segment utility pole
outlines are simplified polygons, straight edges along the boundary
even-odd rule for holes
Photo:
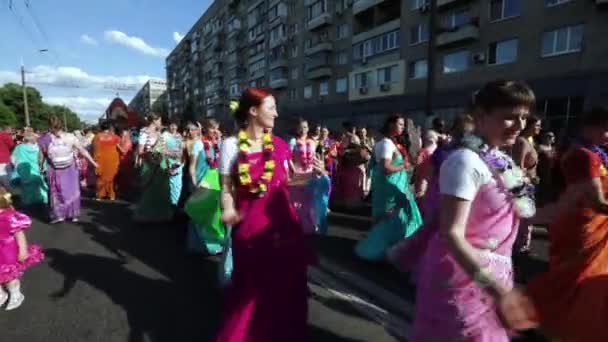
[[[429,23],[428,21],[429,29],[427,60],[427,71],[426,104],[426,112],[427,116],[433,116],[433,107],[436,76],[436,46],[437,8],[437,0],[427,0],[429,8]]]
[[[30,121],[28,103],[27,94],[27,90],[25,76],[25,69],[23,63],[21,66],[21,74],[22,84],[23,96],[24,108],[25,122],[25,126],[28,127],[30,126]]]

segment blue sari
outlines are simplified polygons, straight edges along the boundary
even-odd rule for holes
[[[10,180],[11,186],[20,189],[20,200],[22,205],[27,206],[38,204],[48,204],[48,186],[44,178],[41,174],[38,161],[39,151],[39,146],[36,144],[24,143],[16,146],[12,153],[11,158],[14,165]]]
[[[373,157],[369,167],[373,169],[372,176],[372,215],[375,223],[365,239],[360,241],[355,248],[355,252],[360,258],[373,261],[378,261],[384,259],[386,250],[401,240],[414,234],[422,225],[422,218],[413,196],[409,189],[408,173],[404,170],[386,175],[382,164],[377,162]],[[392,161],[392,165],[398,165],[403,163],[403,159],[400,153],[396,153],[396,157]]]

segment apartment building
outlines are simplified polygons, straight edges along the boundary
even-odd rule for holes
[[[157,112],[157,115],[166,116],[167,98],[167,91],[166,82],[162,80],[151,79],[142,86],[142,87],[129,103],[128,106],[129,111],[135,113],[140,120],[143,119],[152,112]]]
[[[427,0],[216,0],[167,59],[170,114],[187,118],[215,117],[228,122],[227,101],[248,86],[270,87],[277,92],[282,125],[288,125],[294,116],[301,116],[336,127],[346,119],[379,127],[386,113],[406,112],[421,121],[425,119],[424,111],[429,31],[429,8]],[[586,107],[608,101],[608,45],[601,35],[608,31],[608,7],[606,0],[437,0],[436,54],[435,77],[436,81],[435,114],[449,118],[463,110],[472,92],[488,81],[498,78],[523,79],[529,82],[537,93],[539,113],[558,128]]]

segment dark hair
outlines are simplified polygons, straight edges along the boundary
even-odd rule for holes
[[[161,118],[158,114],[154,113],[151,113],[146,117],[146,121],[148,125]]]
[[[439,133],[445,133],[445,122],[442,118],[438,117],[435,117],[432,121],[432,128]]]
[[[523,130],[527,130],[534,127],[536,124],[542,120],[541,118],[535,115],[530,115],[527,119],[525,129]]]
[[[455,118],[452,124],[451,131],[452,136],[454,141],[460,141],[465,134],[465,126],[468,124],[474,125],[475,123],[473,116],[468,113],[463,113]]]
[[[247,125],[249,115],[249,111],[251,107],[258,107],[262,104],[264,99],[268,97],[273,95],[271,91],[261,88],[250,87],[243,91],[239,100],[239,105],[238,110],[233,114],[239,126],[243,127]]]
[[[302,123],[307,123],[308,125],[308,121],[302,117],[299,117],[296,122],[296,124],[295,131],[298,136],[302,134],[300,127]]]
[[[533,107],[535,103],[535,95],[531,88],[525,83],[521,81],[514,81],[499,80],[487,83],[486,83],[483,88],[476,93],[473,98],[474,108],[481,109],[487,113],[495,109],[500,108],[520,106]]]
[[[390,134],[391,128],[392,125],[397,123],[399,119],[404,119],[403,115],[399,114],[400,113],[396,113],[391,115],[386,119],[384,124],[382,128],[381,127],[381,132],[384,136],[388,136]]]
[[[109,121],[105,120],[104,121],[100,123],[100,128],[102,131],[109,130],[111,126]]]
[[[53,114],[54,115],[50,115],[48,120],[49,128],[52,130],[61,130],[63,125],[62,121],[55,115]]]
[[[608,107],[602,107],[598,106],[593,108],[584,114],[581,120],[581,126],[586,127],[593,126],[600,127],[604,127],[608,126]]]

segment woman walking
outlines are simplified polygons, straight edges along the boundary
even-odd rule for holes
[[[36,135],[32,133],[25,133],[23,143],[17,145],[13,151],[11,157],[11,161],[13,168],[11,179],[11,186],[20,189],[20,204],[24,206],[29,206],[39,204],[48,204],[48,186],[42,174],[43,169],[40,169],[38,160],[40,149],[36,141]]]
[[[63,124],[56,116],[52,115],[49,119],[49,127],[50,131],[41,136],[38,141],[40,149],[39,158],[39,167],[42,171],[46,162],[47,170],[47,179],[49,188],[50,206],[49,215],[52,224],[58,223],[70,218],[74,222],[79,221],[80,211],[80,199],[79,172],[75,158],[75,152],[80,152],[94,167],[98,167],[96,163],[88,152],[80,144],[74,135],[69,133],[64,132],[62,128]]]
[[[177,206],[181,195],[183,184],[183,167],[184,147],[183,138],[179,131],[176,123],[171,123],[169,126],[169,131],[163,134],[163,139],[166,145],[167,151],[168,170],[170,176],[169,180],[170,188],[170,201],[173,206]]]
[[[222,219],[225,224],[233,226],[232,238],[234,270],[230,284],[226,290],[223,321],[216,342],[307,342],[307,266],[312,260],[312,253],[289,199],[287,188],[288,172],[288,163],[291,158],[288,145],[281,139],[270,134],[277,115],[275,98],[267,91],[256,88],[249,88],[243,92],[240,100],[235,105],[235,117],[242,127],[237,136],[226,139],[222,144],[219,168],[222,180]],[[314,168],[322,167],[322,162],[316,160]]]
[[[118,173],[119,167],[119,162],[120,138],[111,131],[110,123],[105,121],[100,124],[100,131],[94,138],[93,143],[94,159],[98,166],[96,173],[97,178],[96,183],[96,200],[102,200],[108,198],[112,201],[116,200],[115,187],[115,178]]]
[[[148,118],[148,126],[142,129],[139,135],[137,159],[136,163],[140,168],[140,182],[141,196],[134,211],[134,220],[141,223],[158,223],[170,221],[173,217],[174,209],[171,203],[170,192],[168,162],[166,157],[167,153],[167,147],[160,134],[161,120],[159,116],[155,114],[151,114]]]
[[[117,186],[119,193],[128,194],[132,188],[132,181],[134,172],[134,161],[132,149],[133,149],[133,144],[131,139],[129,130],[124,127],[120,129],[119,154],[119,166]]]
[[[506,342],[510,340],[495,311],[496,305],[513,287],[511,253],[517,230],[519,217],[530,217],[534,215],[534,203],[530,189],[531,183],[508,155],[499,149],[512,146],[523,128],[535,100],[532,90],[525,83],[510,81],[497,81],[486,84],[477,94],[474,103],[474,116],[476,120],[476,134],[462,139],[460,148],[451,153],[441,166],[439,180],[441,213],[439,233],[431,238],[421,264],[416,297],[416,304],[412,341],[437,341]]]
[[[356,245],[355,252],[359,257],[368,260],[383,260],[387,250],[399,241],[412,235],[422,224],[422,219],[414,198],[408,188],[409,184],[404,157],[407,152],[405,148],[395,140],[404,132],[405,122],[401,115],[396,114],[389,117],[385,123],[382,132],[385,137],[374,146],[372,183],[374,187],[372,194],[372,215],[375,223],[367,237]]]
[[[298,121],[297,132],[297,136],[291,140],[289,145],[291,152],[292,158],[289,162],[290,168],[293,174],[297,177],[306,178],[310,179],[312,175],[316,146],[314,141],[308,137],[309,129],[308,124],[306,120],[300,118]],[[314,233],[316,229],[316,217],[313,211],[313,189],[305,184],[292,186],[289,188],[291,200],[306,234],[310,234]]]

